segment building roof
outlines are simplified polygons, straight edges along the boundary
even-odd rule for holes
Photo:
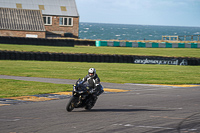
[[[17,30],[34,31],[45,31],[44,23],[43,20],[42,15],[40,10],[32,10],[22,9],[4,8],[0,8],[0,29]]]
[[[41,10],[43,15],[48,15],[65,16],[71,16],[78,17],[79,15],[77,9],[76,3],[75,0],[0,0],[0,7],[9,8],[15,8],[28,9],[37,10]]]

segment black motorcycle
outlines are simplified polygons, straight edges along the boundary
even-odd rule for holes
[[[92,88],[91,89],[87,83],[85,84],[79,79],[77,80],[75,85],[73,85],[73,89],[72,96],[69,101],[66,107],[66,109],[69,113],[70,112],[75,108],[85,108],[87,110],[91,110],[94,105],[95,105],[97,98],[98,95],[99,96],[102,92],[103,94],[103,88],[100,84],[100,88],[99,92],[95,93],[97,94],[97,96],[96,96],[92,95],[94,94],[94,90]]]

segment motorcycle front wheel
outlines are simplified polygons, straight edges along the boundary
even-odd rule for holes
[[[69,113],[70,112],[74,109],[74,106],[75,98],[72,96],[69,101],[66,107],[66,109]]]

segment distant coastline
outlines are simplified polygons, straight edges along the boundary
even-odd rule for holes
[[[187,35],[200,35],[200,27],[177,26],[170,26],[150,25],[146,25],[126,24],[121,24],[101,23],[81,22],[80,21],[79,30],[79,38],[82,39],[101,40],[118,40],[137,41],[161,41],[162,39],[162,35],[178,35],[182,36]],[[190,37],[189,39],[188,37],[186,41],[190,41]],[[194,41],[197,41],[197,38],[194,38]]]
[[[160,26],[173,27],[187,27],[200,28],[200,26],[183,26],[169,25],[149,25],[135,24],[127,24],[113,23],[105,23],[91,22],[79,22],[81,25],[81,23],[85,23],[90,24],[88,23],[95,24],[104,24],[117,25],[132,25],[145,26]]]

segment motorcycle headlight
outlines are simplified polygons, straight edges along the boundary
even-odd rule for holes
[[[73,89],[74,93],[76,91],[76,87],[74,85]]]

